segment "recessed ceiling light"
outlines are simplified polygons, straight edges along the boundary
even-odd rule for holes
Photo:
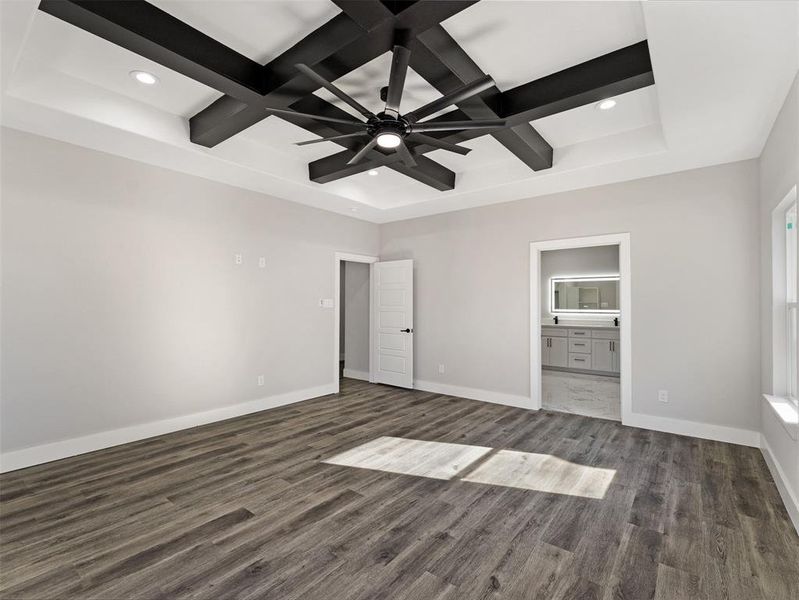
[[[615,107],[617,103],[614,99],[605,99],[597,104],[597,108],[601,110],[607,110],[611,109]]]
[[[140,83],[147,85],[153,85],[159,82],[158,78],[154,75],[148,72],[139,70],[135,70],[130,72],[130,76]]]
[[[368,175],[372,176],[376,176],[378,175],[378,171],[374,169],[370,169],[368,172]]]
[[[383,148],[395,148],[399,146],[401,142],[401,139],[399,135],[395,133],[382,133],[377,136],[377,145]]]

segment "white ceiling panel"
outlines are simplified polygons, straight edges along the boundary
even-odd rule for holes
[[[656,91],[654,85],[615,97],[617,104],[612,110],[600,110],[593,103],[531,122],[537,131],[554,147],[563,147],[648,126],[659,121]]]
[[[273,59],[340,12],[331,0],[148,0],[153,4],[202,32],[257,62],[263,64]]]
[[[634,1],[603,2],[589,1],[554,1],[484,0],[449,19],[442,25],[485,72],[491,75],[501,90],[505,90],[643,40],[646,34],[640,2]]]
[[[220,95],[217,91],[76,27],[71,26],[48,14],[37,10],[31,26],[23,55],[26,60],[35,61],[50,70],[59,72],[97,87],[103,88],[139,101],[172,114],[188,117],[209,104]],[[157,86],[144,86],[129,76],[131,70],[144,70],[154,74],[161,80]]]

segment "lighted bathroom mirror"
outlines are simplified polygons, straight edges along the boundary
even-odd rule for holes
[[[551,313],[588,313],[619,314],[619,275],[612,276],[572,277],[554,277],[550,279],[551,295]]]

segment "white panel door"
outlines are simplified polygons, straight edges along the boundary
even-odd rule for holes
[[[395,261],[378,262],[374,264],[376,337],[375,342],[376,367],[375,372],[375,382],[408,388],[413,388],[413,260],[399,260]]]

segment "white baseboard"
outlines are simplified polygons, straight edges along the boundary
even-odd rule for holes
[[[415,389],[430,392],[500,404],[521,408],[531,409],[531,402],[529,397],[485,390],[476,388],[471,388],[415,379],[414,384]]]
[[[711,424],[638,413],[632,413],[622,418],[624,425],[669,433],[754,447],[760,447],[760,433],[755,431]]]
[[[345,368],[343,371],[343,376],[346,378],[359,379],[357,380],[369,381],[369,374],[368,372],[350,369]]]
[[[198,413],[107,431],[8,452],[0,455],[0,472],[11,471],[139,440],[260,411],[330,394],[335,392],[334,383],[320,386],[299,390]]]
[[[786,476],[779,463],[774,456],[769,445],[764,435],[761,441],[761,451],[778,489],[781,497],[797,533],[799,533],[799,500],[792,490],[789,484]]]
[[[755,447],[760,447],[760,432],[729,427],[636,413],[624,418],[624,424],[629,426],[682,435]],[[531,409],[531,401],[529,397],[421,380],[416,380],[414,384],[415,388],[420,390],[500,404],[521,408]]]

